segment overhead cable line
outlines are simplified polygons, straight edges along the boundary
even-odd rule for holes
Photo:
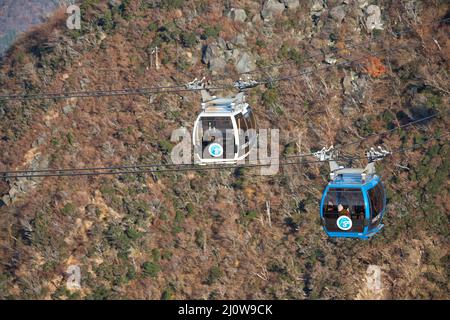
[[[27,173],[34,172],[32,173],[53,172],[62,172],[83,171],[106,170],[131,169],[138,168],[159,167],[182,166],[191,164],[176,164],[170,163],[166,164],[162,163],[150,163],[148,164],[125,165],[119,166],[106,166],[98,167],[76,168],[48,169],[27,170],[23,170],[7,171],[0,172],[0,174],[23,173]],[[436,112],[435,114],[422,118],[415,120],[410,122],[382,132],[370,134],[364,137],[362,137],[352,142],[336,146],[335,150],[341,149],[347,146],[355,144],[363,141],[375,136],[381,136],[406,127],[412,126],[425,121],[430,120],[438,116],[441,112]],[[295,158],[299,158],[311,156],[315,153],[309,153],[285,156],[285,159]]]
[[[267,167],[274,165],[282,166],[291,165],[312,164],[324,162],[328,160],[309,160],[307,161],[286,162],[264,163],[257,164],[227,165],[197,166],[193,165],[175,165],[176,167],[164,167],[161,169],[157,168],[155,169],[110,171],[69,171],[61,172],[53,171],[46,173],[48,171],[43,171],[42,173],[34,174],[33,171],[23,171],[16,173],[12,171],[4,172],[0,172],[0,178],[4,179],[19,178],[31,178],[54,177],[92,176],[107,175],[136,174],[173,172],[196,171],[223,170],[231,169]],[[448,131],[446,133],[436,137],[432,137],[421,143],[419,143],[407,148],[400,148],[390,153],[390,155],[407,152],[424,145],[433,140],[438,140],[448,136]],[[356,160],[365,159],[362,157],[354,157],[350,158],[345,158],[345,160]],[[274,158],[264,159],[264,161],[273,160],[278,160]],[[138,166],[131,166],[131,168],[138,168]],[[157,166],[149,166],[151,169]],[[446,140],[445,144],[449,142]]]
[[[359,138],[352,142],[338,145],[333,149],[337,150],[342,149],[345,147],[356,144],[360,143],[372,137],[385,135],[393,132],[407,127],[412,126],[425,121],[430,120],[436,117],[440,114],[440,111],[437,112],[429,116],[412,121],[402,125],[397,126],[393,128],[382,132],[370,134],[364,137]],[[310,153],[295,155],[291,155],[284,157],[287,158],[295,158],[308,156],[312,156],[314,153],[312,152]]]
[[[20,94],[0,95],[0,101],[29,100],[67,99],[74,98],[104,97],[111,96],[140,95],[163,93],[174,93],[200,91],[203,88],[188,88],[185,86],[175,85],[173,86],[159,86],[144,88],[132,88],[112,90],[96,91],[79,91],[35,94]],[[361,57],[340,63],[332,64],[321,67],[300,72],[296,74],[282,77],[265,79],[257,81],[260,84],[271,84],[275,82],[290,80],[294,78],[318,71],[347,65],[353,62],[357,62],[382,53],[385,51],[395,51],[405,47],[400,45],[390,49],[383,49]],[[230,85],[215,86],[207,87],[208,90],[213,91],[231,89],[235,88],[235,86],[230,84]]]
[[[183,85],[168,85],[166,86],[143,87],[139,88],[129,88],[109,90],[80,91],[60,92],[54,92],[39,94],[35,93],[29,94],[24,93],[6,94],[0,95],[0,101],[21,100],[65,99],[76,98],[101,97],[112,96],[137,95],[141,95],[161,93],[187,92],[201,90],[188,88]],[[333,64],[322,67],[315,70],[308,70],[293,76],[281,77],[273,79],[268,79],[257,81],[260,84],[265,84],[280,81],[289,80],[293,78],[317,71],[330,68],[341,65],[343,66],[348,63],[355,62],[370,56],[365,56],[358,59],[350,60],[344,63]],[[223,85],[221,86],[214,86],[207,89],[212,90],[221,90],[234,88],[234,85]],[[429,24],[430,25],[442,22],[450,19],[449,17]],[[368,41],[362,44],[356,44],[349,47],[358,47],[369,43],[372,41]],[[410,32],[414,30],[410,30],[408,31],[398,32],[397,35]],[[308,58],[314,57],[319,55],[313,55]],[[399,50],[402,46],[397,46]],[[385,49],[378,51],[381,52],[385,50]],[[393,51],[394,49],[389,50]]]

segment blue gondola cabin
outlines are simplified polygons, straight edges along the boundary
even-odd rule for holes
[[[338,166],[334,160],[330,160],[330,181],[325,188],[321,201],[320,210],[320,216],[323,227],[328,236],[333,237],[343,237],[367,239],[379,232],[384,226],[382,222],[386,207],[386,196],[385,189],[381,180],[375,173],[374,161],[370,161],[366,168],[362,169],[358,168],[345,168]]]

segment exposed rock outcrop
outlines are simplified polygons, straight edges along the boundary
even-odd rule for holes
[[[241,73],[248,72],[255,69],[256,68],[256,64],[253,57],[248,53],[244,52],[239,55],[239,56],[235,64],[235,69],[236,67],[237,72]]]
[[[10,188],[7,194],[3,195],[1,199],[5,205],[10,205],[14,203],[20,196],[26,194],[37,186],[43,178],[19,178],[15,180],[11,180],[9,184]],[[47,169],[49,164],[49,157],[39,153],[30,161],[30,170],[40,170]]]
[[[285,4],[286,9],[291,10],[297,9],[300,5],[300,1],[298,0],[283,0],[284,6]]]
[[[285,9],[285,4],[281,3],[276,0],[266,0],[264,4],[261,12],[261,16],[262,16],[264,20],[268,21],[272,19],[273,17],[281,15]]]
[[[340,5],[331,9],[329,12],[330,17],[337,23],[341,24],[346,15],[346,10],[345,5]]]
[[[230,11],[229,16],[233,21],[238,22],[245,22],[247,18],[247,15],[244,9],[240,9],[232,8]]]

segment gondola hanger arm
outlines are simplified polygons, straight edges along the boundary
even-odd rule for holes
[[[259,85],[260,83],[259,81],[255,80],[254,80],[249,77],[247,80],[243,80],[242,78],[239,78],[239,80],[235,81],[233,85],[236,88],[240,91],[242,91],[246,89],[253,88]]]
[[[313,153],[313,156],[317,158],[318,160],[322,161],[333,160],[334,147],[332,144],[329,148],[325,147],[324,147],[319,151]]]
[[[382,148],[381,146],[378,146],[376,150],[373,146],[369,149],[370,150],[366,152],[367,160],[368,158],[369,163],[381,160],[385,157],[391,154],[391,152]]]
[[[200,80],[199,80],[196,78],[192,81],[185,84],[186,88],[192,90],[200,90],[205,89],[205,77],[204,77]]]

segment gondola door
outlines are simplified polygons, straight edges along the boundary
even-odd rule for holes
[[[235,116],[236,125],[238,133],[239,139],[238,151],[238,156],[241,157],[245,155],[248,155],[251,149],[256,146],[256,141],[257,137],[256,132],[256,124],[254,116],[252,111],[250,107],[247,107],[247,109],[244,113],[240,113]]]
[[[386,204],[386,199],[385,190],[380,180],[374,187],[368,190],[368,194],[370,206],[370,217],[369,230],[377,228],[380,224],[385,210]]]
[[[202,156],[203,159],[234,159],[235,151],[235,138],[232,119],[227,116],[222,117],[215,116],[211,117],[202,117],[199,125],[201,125],[201,134]]]
[[[322,201],[322,212],[323,222],[327,232],[344,233],[362,233],[364,228],[364,224],[365,204],[363,194],[360,188],[326,188],[326,194]],[[339,209],[340,207],[344,208],[340,213]]]
[[[249,145],[248,128],[248,124],[243,115],[243,114],[240,113],[235,116],[236,125],[239,139],[239,143],[237,147],[238,149],[238,157],[242,157],[243,156],[249,152]]]

